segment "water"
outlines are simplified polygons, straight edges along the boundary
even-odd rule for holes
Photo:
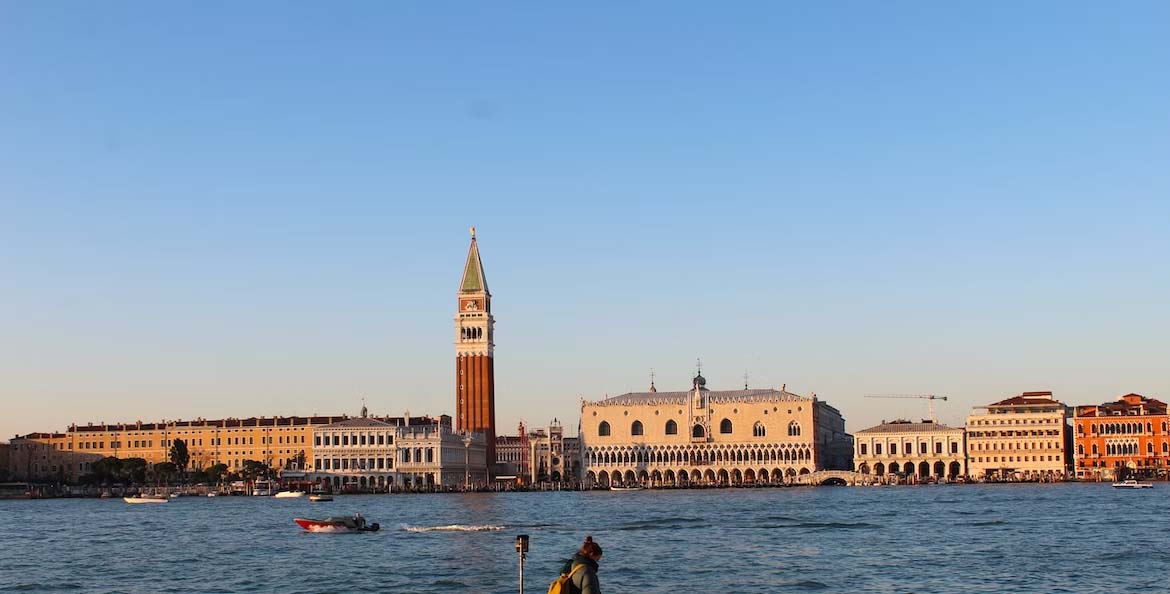
[[[182,498],[163,505],[129,505],[117,500],[0,501],[0,592],[273,593],[378,592],[516,592],[518,561],[512,543],[517,533],[531,534],[527,592],[543,592],[565,558],[590,534],[605,548],[599,575],[605,593],[728,592],[894,592],[901,593],[1170,592],[1170,485],[1162,483],[1150,490],[1118,491],[1106,485],[961,485],[906,487],[437,495],[339,496],[331,503],[311,503],[304,499],[241,498]],[[351,514],[356,511],[381,524],[382,532],[366,534],[315,534],[301,532],[291,518]]]

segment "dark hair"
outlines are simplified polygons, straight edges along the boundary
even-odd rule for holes
[[[580,550],[580,554],[588,556],[597,555],[602,555],[602,549],[600,545],[593,541],[592,536],[586,536],[584,543]]]

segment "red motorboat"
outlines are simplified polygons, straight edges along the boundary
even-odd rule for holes
[[[358,515],[354,517],[328,517],[321,520],[302,518],[294,518],[294,522],[307,531],[314,532],[377,532],[381,526],[375,522],[367,525],[362,517]]]

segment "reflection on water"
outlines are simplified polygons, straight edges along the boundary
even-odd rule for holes
[[[268,498],[182,498],[160,506],[130,506],[118,500],[0,501],[0,592],[277,592],[284,594],[327,592],[516,592],[518,563],[512,543],[516,533],[531,534],[527,590],[541,592],[587,533],[605,547],[600,577],[606,593],[703,591],[746,592],[1170,592],[1170,484],[1143,491],[1122,491],[1095,485],[956,485],[886,488],[847,488],[442,495],[342,496],[330,503]],[[310,534],[297,527],[291,518],[351,514],[356,511],[383,526],[382,532],[359,534]]]

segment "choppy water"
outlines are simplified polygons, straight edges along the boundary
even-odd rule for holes
[[[516,592],[518,580],[513,540],[518,532],[532,535],[525,590],[542,593],[564,559],[590,534],[605,548],[599,576],[606,594],[688,592],[893,592],[904,593],[1063,592],[1097,593],[1170,591],[1170,485],[1162,483],[1151,490],[1123,491],[1104,485],[1028,485],[903,487],[439,495],[339,496],[331,503],[311,503],[304,499],[183,498],[164,505],[129,505],[117,500],[0,501],[0,592],[246,593],[404,592]],[[382,532],[366,534],[317,534],[301,532],[291,518],[349,514],[356,511],[381,524]]]

